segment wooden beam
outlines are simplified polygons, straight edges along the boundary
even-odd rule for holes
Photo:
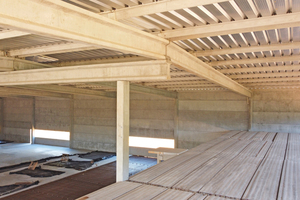
[[[76,66],[86,65],[97,64],[117,63],[129,62],[146,61],[150,61],[151,59],[139,56],[124,56],[124,57],[106,58],[97,59],[85,60],[73,61],[69,61],[57,62],[50,65],[52,65],[57,67]]]
[[[21,30],[35,34],[81,42],[102,48],[104,47],[110,49],[134,54],[157,59],[165,59],[165,46],[169,42],[162,38],[156,36],[133,28],[116,21],[107,18],[62,1],[58,0],[47,0],[43,1],[35,0],[29,0],[25,2],[22,0],[12,0],[8,1],[4,0],[0,0],[0,26]]]
[[[31,96],[48,97],[66,98],[71,98],[71,95],[67,94],[56,93],[54,92],[40,91],[25,89],[13,88],[9,87],[0,87],[0,93],[5,95],[8,96],[12,95],[15,96]]]
[[[29,35],[31,34],[29,33],[27,33],[19,31],[12,30],[8,30],[6,31],[1,31],[0,34],[0,40],[7,39],[11,38],[24,36]]]
[[[172,62],[175,66],[179,66],[188,72],[190,72],[202,77],[212,82],[222,86],[240,94],[250,97],[251,97],[251,91],[247,89],[243,86],[234,81],[228,77],[226,76],[220,76],[220,74],[224,75],[223,74],[214,69],[210,66],[208,64],[204,63],[196,57],[190,54],[186,55],[185,56],[186,51],[182,49],[173,43],[170,43],[167,47],[167,51],[169,56],[170,56]]]
[[[48,68],[52,66],[48,65],[47,65],[34,62],[20,59],[5,57],[0,57],[0,71],[9,71],[24,70],[31,69]]]
[[[21,85],[44,84],[72,83],[75,82],[94,82],[107,81],[130,80],[140,81],[149,80],[164,80],[170,78],[170,64],[163,60],[159,60],[155,61],[151,61],[133,62],[112,64],[92,65],[83,66],[67,67],[58,67],[46,69],[38,69],[28,70],[9,72],[4,72],[0,73],[0,85],[4,86],[13,85]]]
[[[189,88],[202,87],[206,87],[215,86],[215,87],[218,85],[211,83],[209,84],[191,84],[183,85],[179,84],[177,85],[173,85],[157,86],[157,88],[171,89],[169,88]]]
[[[73,43],[69,42],[67,43],[63,43],[46,45],[42,46],[33,47],[21,49],[17,49],[11,50],[7,52],[8,55],[14,57],[14,56],[23,57],[33,56],[40,55],[44,55],[61,53],[78,51],[91,50],[100,48],[101,47],[97,46],[96,47],[89,44]]]
[[[221,49],[217,49],[201,51],[190,52],[194,55],[198,57],[204,56],[219,55],[231,54],[240,53],[256,52],[267,51],[281,50],[290,49],[295,49],[299,48],[300,44],[300,42],[287,42],[289,43],[284,43],[265,45],[254,46],[244,47],[231,48]]]
[[[163,82],[165,81],[159,82],[147,82],[143,84],[146,86],[151,86],[166,85],[175,85],[190,84],[207,84],[211,82],[205,81],[197,81],[193,80],[191,81],[173,81]]]
[[[229,77],[233,79],[246,78],[250,78],[267,77],[278,77],[295,76],[300,76],[300,72],[298,71],[296,72],[280,72],[268,73],[264,73],[248,74],[231,75],[228,75]]]
[[[116,96],[115,92],[107,92],[94,90],[77,88],[73,87],[66,86],[50,85],[27,85],[25,86],[12,86],[15,88],[31,89],[33,90],[44,91],[60,93],[67,94],[79,95],[94,96],[99,96],[109,98],[116,98]]]
[[[230,60],[220,61],[216,61],[210,62],[210,65],[213,66],[230,65],[245,64],[262,63],[282,62],[296,61],[300,60],[300,55],[293,55],[291,56],[271,57],[260,58],[248,59]]]
[[[121,20],[140,16],[170,11],[186,8],[200,6],[209,4],[218,3],[224,2],[229,0],[200,0],[202,1],[196,0],[185,0],[183,4],[181,0],[170,0],[166,1],[160,1],[146,4],[133,7],[124,8],[122,9],[118,9],[112,12],[107,12],[100,15],[106,16],[112,19],[119,20]]]
[[[242,84],[245,83],[254,83],[269,82],[275,82],[290,81],[300,81],[300,77],[289,77],[287,78],[262,78],[256,79],[258,78],[254,79],[237,79],[236,81]]]
[[[223,73],[234,73],[249,72],[253,72],[270,71],[277,71],[294,70],[300,70],[300,65],[291,65],[287,66],[283,65],[285,66],[275,66],[267,67],[269,66],[263,67],[253,67],[245,68],[247,67],[241,68],[223,69],[217,70]]]
[[[275,82],[270,83],[268,82],[256,83],[252,83],[242,84],[246,87],[262,86],[300,86],[300,81],[296,82]]]
[[[118,81],[117,84],[117,128],[116,139],[117,137],[116,146],[117,161],[116,172],[116,182],[128,180],[129,176],[129,127],[130,127],[129,123],[130,116],[129,112],[130,98],[130,85],[128,81]]]
[[[158,35],[164,38],[169,39],[172,41],[183,40],[197,38],[202,38],[214,36],[223,35],[242,33],[258,31],[276,29],[299,26],[300,20],[298,13],[287,13],[289,14],[277,15],[252,19],[240,20],[236,21],[213,24],[203,26],[199,26],[162,31]]]
[[[176,99],[177,98],[177,94],[176,92],[172,92],[160,89],[153,88],[149,87],[141,86],[142,85],[132,84],[131,82],[130,86],[130,90],[133,92],[148,94],[152,95],[163,96],[168,98],[172,98]],[[100,83],[88,83],[91,85],[101,86],[110,88],[115,89],[117,88],[117,86],[115,82],[102,82]]]

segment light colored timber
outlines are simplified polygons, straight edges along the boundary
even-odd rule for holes
[[[208,25],[204,26],[198,26],[185,28],[181,28],[173,30],[168,30],[160,32],[158,35],[164,38],[169,39],[173,41],[183,40],[197,38],[202,38],[214,36],[223,35],[242,33],[258,31],[276,29],[299,26],[300,20],[298,13],[288,13],[288,14],[269,16],[270,17],[265,17],[228,22],[221,23]]]
[[[61,44],[54,44],[42,46],[33,47],[21,49],[17,49],[8,51],[8,55],[14,57],[14,56],[23,57],[33,56],[40,55],[54,54],[61,53],[78,51],[91,50],[95,49],[99,49],[101,47],[96,47],[89,44],[73,43],[63,43]]]
[[[8,30],[6,31],[1,31],[0,34],[0,40],[7,39],[11,38],[24,36],[29,35],[31,34],[29,33],[27,33],[19,31],[12,30]]]
[[[138,30],[106,17],[93,13],[59,0],[47,0],[43,1],[35,0],[29,0],[25,2],[21,0],[9,0],[11,1],[0,0],[0,25],[6,27],[21,30],[28,32],[62,39],[67,39],[103,47],[110,49],[134,54],[156,59],[165,59],[167,57],[176,65],[192,73],[205,77],[207,80],[215,82],[231,90],[246,96],[251,96],[251,91],[231,79],[211,68],[196,57],[178,47],[174,44],[169,44],[169,41],[151,34]],[[115,79],[118,80],[126,80],[124,79]],[[77,25],[80,21],[80,26]]]
[[[0,25],[6,27],[32,33],[52,37],[71,40],[93,45],[119,51],[123,51],[156,59],[165,59],[165,46],[169,42],[166,40],[145,32],[137,30],[131,27],[81,8],[59,0],[47,0],[43,1],[35,0],[29,0],[25,2],[21,0],[9,0],[11,1],[0,0]]]
[[[150,3],[133,7],[131,7],[120,9],[114,10],[116,11],[100,14],[116,20],[121,20],[140,16],[170,11],[186,8],[199,6],[216,3],[220,3],[228,0],[200,0],[202,1],[196,0],[185,0],[183,5],[182,0],[170,0],[166,1],[162,1]]]
[[[172,62],[175,66],[179,66],[185,70],[185,71],[193,73],[210,81],[217,84],[229,89],[233,91],[246,96],[251,97],[251,91],[242,86],[243,85],[238,84],[228,77],[221,76],[217,75],[218,73],[222,74],[216,70],[212,68],[207,64],[206,64],[201,61],[196,57],[190,54],[185,56],[186,51],[182,49],[173,43],[170,43],[167,47],[167,51],[169,56],[170,56]],[[218,76],[218,78],[215,77]]]
[[[175,81],[163,82],[164,81],[160,82],[147,82],[143,84],[146,86],[151,86],[166,85],[175,85],[190,84],[208,84],[211,82],[205,81],[201,81],[203,80],[197,81],[194,80],[190,81],[178,81],[180,82]]]
[[[115,92],[107,92],[94,90],[77,88],[73,87],[64,86],[52,85],[29,85],[25,86],[12,86],[15,88],[31,89],[32,90],[44,91],[60,93],[77,95],[96,96],[100,96],[110,98],[116,98],[116,96]]]
[[[215,66],[228,65],[245,64],[262,63],[282,62],[295,61],[300,60],[300,55],[293,55],[291,56],[271,57],[260,58],[248,59],[230,60],[220,61],[216,61],[210,62],[210,65]]]
[[[156,88],[169,88],[167,89],[172,88],[182,88],[197,87],[202,87],[217,86],[214,84],[187,84],[185,85],[180,84],[176,85],[168,85],[156,86]]]
[[[13,58],[5,57],[0,57],[0,71],[7,71],[22,70],[33,69],[44,68],[48,68],[52,66],[48,65],[47,65],[34,62],[30,61]]]
[[[229,77],[233,79],[242,78],[249,78],[266,77],[277,77],[294,76],[300,76],[300,72],[298,71],[296,72],[281,72],[269,73],[265,73],[249,74],[232,75],[229,75]]]
[[[124,57],[107,58],[97,59],[85,60],[73,61],[69,61],[59,62],[51,64],[52,65],[58,67],[75,66],[86,65],[97,64],[116,63],[130,62],[143,61],[147,61],[151,60],[151,59],[139,56],[122,56]]]
[[[300,86],[300,81],[298,82],[275,82],[269,83],[270,82],[263,83],[265,82],[261,83],[254,83],[242,84],[246,87],[257,86]]]
[[[292,70],[300,70],[300,65],[290,65],[288,66],[280,66],[262,67],[253,67],[245,68],[247,67],[241,68],[223,69],[217,70],[223,73],[234,73],[247,72],[251,72],[268,71],[275,71]]]
[[[129,113],[130,107],[129,109],[130,101],[130,83],[127,81],[117,81],[117,128],[116,139],[117,137],[116,146],[116,153],[117,157],[116,170],[116,182],[118,182],[128,180],[129,176],[129,126],[130,128],[129,121],[130,117]]]
[[[298,49],[300,45],[300,42],[290,42],[286,43],[283,43],[266,45],[262,45],[245,47],[230,48],[222,49],[217,49],[201,51],[190,52],[194,55],[198,57],[204,56],[219,55],[231,54],[240,53],[254,52],[269,51],[277,50],[294,49]]]
[[[262,78],[256,79],[258,78],[254,79],[239,79],[235,80],[238,81],[238,82],[243,84],[244,83],[252,83],[267,82],[275,82],[290,81],[300,81],[300,77],[295,77],[281,78],[277,77],[279,78]]]
[[[31,96],[48,97],[66,98],[70,98],[73,96],[68,94],[63,94],[55,92],[41,91],[32,90],[28,89],[10,88],[4,87],[0,87],[0,92],[2,97],[2,93],[5,96]]]
[[[112,64],[92,65],[84,66],[66,67],[43,69],[24,70],[22,71],[6,72],[0,73],[0,85],[19,85],[42,84],[50,84],[82,82],[114,81],[123,80],[162,80],[170,78],[170,68],[169,63],[163,60],[156,61],[151,61],[133,62]]]
[[[175,99],[177,98],[177,94],[176,92],[172,92],[164,90],[153,88],[143,86],[134,84],[130,84],[130,91],[135,92],[148,94],[162,96],[169,98],[173,98]],[[99,83],[89,83],[89,85],[103,86],[103,87],[115,89],[117,88],[117,86],[115,82],[111,82],[107,83],[106,82],[103,82]]]

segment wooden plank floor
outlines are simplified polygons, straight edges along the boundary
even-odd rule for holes
[[[134,197],[144,194],[148,197],[142,199],[163,199],[216,200],[234,199],[277,200],[289,200],[300,199],[300,134],[277,133],[271,132],[257,132],[231,131],[214,140],[200,145],[182,154],[162,163],[152,167],[130,178],[130,180],[123,183],[141,184],[136,188],[122,191],[122,195],[118,194],[118,199],[137,199]],[[113,191],[114,185],[93,193],[93,196],[85,196],[85,199],[100,199],[101,195],[108,191]],[[115,187],[118,187],[119,182]]]

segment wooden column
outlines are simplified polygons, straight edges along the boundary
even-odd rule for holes
[[[116,180],[117,182],[122,181],[128,180],[129,176],[129,94],[130,96],[129,82],[127,81],[117,81],[117,137],[117,141],[116,145],[117,151],[116,150],[117,156],[117,168],[116,173],[117,171]]]

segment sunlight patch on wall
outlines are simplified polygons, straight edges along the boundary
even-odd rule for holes
[[[129,146],[131,147],[135,147],[152,148],[157,148],[161,147],[166,148],[174,148],[175,145],[174,140],[175,139],[164,139],[158,138],[140,137],[130,136],[129,139]]]

